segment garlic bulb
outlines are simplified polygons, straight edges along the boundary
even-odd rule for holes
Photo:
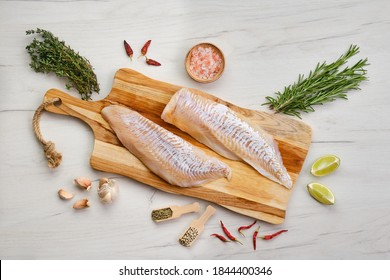
[[[118,188],[114,179],[102,178],[99,182],[99,186],[97,190],[101,202],[106,203],[112,203],[112,201],[116,199],[118,192]]]

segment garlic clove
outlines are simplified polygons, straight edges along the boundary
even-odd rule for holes
[[[83,199],[76,201],[73,206],[74,209],[83,209],[90,206],[89,200],[87,198],[83,198]]]
[[[69,200],[73,198],[74,196],[74,194],[67,191],[63,189],[60,189],[58,192],[59,197],[64,200]]]
[[[74,179],[74,184],[85,190],[90,190],[90,189],[92,185],[92,184],[91,180],[85,177],[81,177]]]

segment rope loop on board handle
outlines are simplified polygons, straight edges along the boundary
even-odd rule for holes
[[[41,115],[46,106],[54,104],[57,102],[61,102],[61,99],[57,97],[46,101],[41,104],[36,110],[33,117],[33,128],[36,136],[43,146],[44,152],[46,157],[48,161],[48,166],[51,168],[55,168],[59,166],[62,160],[62,154],[56,151],[55,149],[55,145],[53,142],[44,140],[42,136],[39,123]]]

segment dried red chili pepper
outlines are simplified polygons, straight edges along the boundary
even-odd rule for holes
[[[124,45],[126,53],[130,58],[132,61],[133,51],[131,47],[126,41],[125,39],[124,41]]]
[[[246,236],[242,233],[242,230],[250,229],[257,221],[255,220],[254,222],[249,225],[245,226],[242,226],[238,228],[238,232],[244,237]]]
[[[222,221],[220,221],[221,225],[222,228],[224,232],[228,237],[230,240],[240,243],[242,245],[243,245],[240,241],[229,232],[225,226]]]
[[[277,236],[281,234],[282,233],[289,231],[287,230],[281,230],[279,231],[278,231],[272,234],[268,235],[260,236],[260,238],[262,238],[266,240],[268,240],[272,239]]]
[[[140,57],[143,56],[145,56],[151,43],[151,40],[148,40],[144,45],[141,50],[141,54]]]
[[[214,236],[221,240],[221,241],[226,242],[230,242],[230,240],[227,240],[224,236],[217,234],[212,234],[209,236]]]
[[[252,240],[253,238],[253,245],[255,251],[256,249],[257,236],[259,232],[260,226],[255,230],[255,232],[253,234]]]
[[[161,63],[158,62],[152,59],[150,59],[146,57],[146,62],[148,65],[157,66],[161,66]]]

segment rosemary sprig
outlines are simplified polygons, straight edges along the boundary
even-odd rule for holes
[[[90,100],[93,92],[99,92],[100,90],[97,78],[89,61],[77,53],[62,41],[61,41],[50,32],[42,29],[37,28],[36,30],[30,30],[26,31],[26,35],[36,34],[40,35],[41,39],[35,38],[33,40],[26,48],[31,58],[30,66],[37,72],[46,73],[54,73],[58,76],[67,78],[68,82],[65,87],[68,89],[75,88],[80,93],[82,100]]]
[[[352,89],[359,89],[359,83],[367,79],[364,67],[368,65],[367,58],[359,61],[351,67],[346,67],[340,71],[340,69],[347,61],[347,60],[358,53],[360,48],[355,45],[351,45],[347,52],[334,62],[330,64],[323,62],[322,64],[318,63],[314,71],[310,71],[309,75],[305,79],[304,75],[300,74],[297,82],[284,88],[283,93],[276,92],[276,98],[270,97],[265,98],[269,101],[261,105],[269,105],[269,107],[277,112],[295,116],[301,118],[300,112],[308,113],[314,111],[313,105],[321,105],[324,103],[333,101],[339,98],[343,99],[347,99],[346,92]]]

